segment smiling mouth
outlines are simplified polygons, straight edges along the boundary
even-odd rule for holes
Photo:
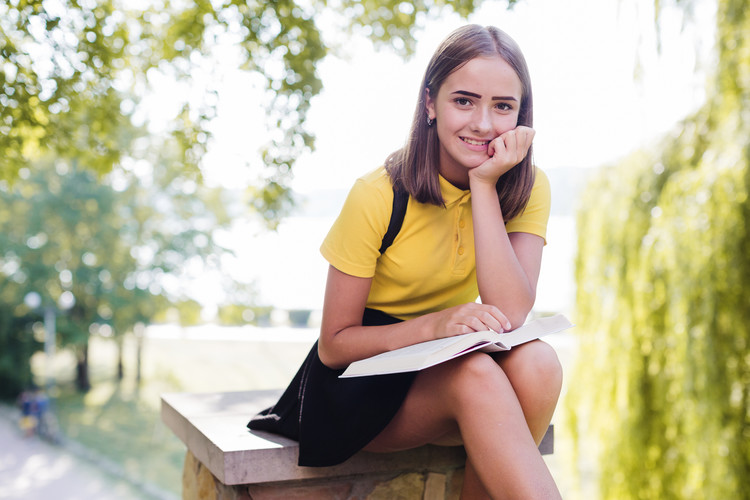
[[[488,145],[491,141],[480,141],[463,137],[461,137],[461,140],[466,143],[470,145],[477,146],[484,146]]]

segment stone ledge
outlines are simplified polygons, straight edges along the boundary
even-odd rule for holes
[[[449,447],[427,446],[396,453],[382,454],[360,452],[339,466],[317,468],[297,466],[298,445],[295,441],[273,434],[248,430],[246,424],[253,415],[276,402],[281,390],[210,393],[174,393],[162,395],[161,419],[185,444],[190,452],[224,485],[245,485],[348,476],[397,473],[409,471],[427,471],[463,467],[466,455],[462,447]],[[543,454],[553,453],[553,430],[551,426],[540,448]]]

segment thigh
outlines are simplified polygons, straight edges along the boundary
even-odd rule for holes
[[[385,429],[371,442],[364,449],[368,451],[379,452],[390,452],[413,448],[428,444],[461,445],[457,424],[445,407],[445,393],[439,390],[449,371],[448,363],[444,363],[420,372],[415,379],[399,410]]]
[[[506,395],[517,403],[512,387],[496,361],[485,353],[476,352],[436,366],[423,371],[418,374],[399,410],[386,428],[365,449],[369,451],[384,452],[408,449],[428,444],[447,445],[451,446],[463,444],[458,424],[458,413],[467,408],[473,408],[478,399],[487,400],[489,394],[498,394],[495,389],[500,388],[500,394]],[[488,385],[494,386],[492,390],[488,390]],[[503,404],[494,400],[493,404]]]

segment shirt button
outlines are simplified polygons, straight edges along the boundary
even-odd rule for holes
[[[458,253],[459,255],[463,255],[464,253],[464,249],[463,247],[459,247],[458,249]]]
[[[459,228],[464,228],[466,224],[464,220],[460,220],[459,223]]]

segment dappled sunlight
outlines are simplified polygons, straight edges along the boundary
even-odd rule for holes
[[[178,496],[185,447],[160,421],[160,395],[169,392],[215,392],[280,389],[287,385],[314,342],[328,267],[317,250],[353,181],[403,144],[426,53],[451,29],[466,22],[495,23],[525,46],[534,86],[535,161],[551,178],[553,205],[534,313],[564,311],[578,327],[550,340],[564,366],[563,389],[555,417],[555,453],[544,457],[567,498],[635,499],[724,498],[748,490],[750,371],[748,232],[750,209],[748,0],[602,2],[541,0],[419,3],[303,2],[146,2],[48,1],[1,2],[0,123],[0,393],[9,400],[33,383],[46,390],[67,440],[91,453],[84,465],[59,450],[28,440],[20,453],[0,454],[0,497],[24,498],[31,488],[52,499],[67,477],[78,478],[81,498],[100,498],[107,489],[138,497],[111,478],[87,480],[88,463],[107,462],[132,484],[154,484]],[[279,316],[314,328],[276,328]],[[579,200],[583,180],[591,181]]]

